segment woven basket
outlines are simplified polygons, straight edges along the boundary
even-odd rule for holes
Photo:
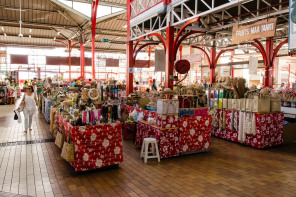
[[[65,159],[65,160],[69,162],[73,162],[75,161],[74,156],[74,144],[72,143],[64,142],[63,148],[62,150],[61,157]]]
[[[59,132],[58,131],[56,138],[55,143],[58,147],[62,149],[64,144],[65,137],[64,134],[63,134]]]
[[[144,109],[149,102],[150,104],[150,99],[146,97],[142,98],[140,98],[138,102],[140,107]]]

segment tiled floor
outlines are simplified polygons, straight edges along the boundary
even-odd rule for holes
[[[33,196],[158,196],[266,196],[296,196],[296,143],[271,149],[259,150],[215,138],[213,138],[212,145],[210,152],[162,160],[160,163],[149,161],[146,165],[139,157],[140,151],[134,147],[131,141],[124,141],[124,162],[116,168],[79,173],[75,173],[72,169],[60,156],[60,151],[53,142],[33,141],[43,139],[52,139],[49,128],[41,115],[35,115],[33,131],[27,134],[23,133],[22,125],[13,120],[13,116],[0,117],[0,196],[13,196],[17,194]],[[26,145],[19,142],[29,140],[35,143]],[[17,142],[19,143],[6,143],[8,142]]]

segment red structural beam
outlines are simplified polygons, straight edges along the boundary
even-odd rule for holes
[[[147,43],[145,44],[140,47],[138,48],[140,49],[137,49],[137,52],[136,50],[133,56],[134,62],[136,58],[136,57],[141,50],[148,46],[154,45],[158,45],[160,43]]]
[[[126,81],[126,94],[128,95],[131,93],[133,93],[133,73],[130,72],[130,69],[133,68],[134,63],[133,58],[133,41],[130,41],[130,26],[131,12],[131,8],[130,4],[131,0],[127,0],[127,42],[126,54],[127,60],[127,71],[126,76],[127,74]]]
[[[139,38],[136,42],[133,49],[135,51],[138,45],[142,40],[146,38],[146,36],[142,36],[144,37]]]
[[[92,77],[94,81],[95,79],[95,38],[96,26],[97,10],[98,5],[99,1],[100,0],[96,0],[92,1],[92,11],[91,9],[92,15]]]
[[[166,42],[164,38],[158,33],[151,33],[153,34],[149,34],[148,37],[152,37],[155,36],[159,38],[162,43],[164,47],[164,50],[166,50]]]

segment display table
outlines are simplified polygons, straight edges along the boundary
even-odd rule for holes
[[[144,138],[151,137],[156,139],[158,143],[160,155],[160,158],[166,158],[180,155],[180,153],[193,153],[197,152],[206,151],[210,149],[211,139],[211,130],[212,120],[211,116],[197,116],[199,117],[185,118],[179,118],[179,128],[174,128],[164,129],[160,128],[155,125],[148,125],[146,121],[138,121],[138,125],[135,145],[140,148],[142,145]]]
[[[210,116],[196,116],[198,117],[180,118],[179,119],[179,128],[180,134],[179,138],[180,148],[180,152],[182,153],[197,152],[206,151],[210,149],[211,141],[211,133],[212,117]]]
[[[135,145],[139,148],[141,148],[144,138],[146,138],[151,137],[156,139],[157,141],[159,150],[160,158],[166,158],[170,157],[177,156],[180,154],[179,140],[179,132],[178,128],[162,129],[158,127],[155,125],[150,125],[145,121],[138,121],[138,125]]]
[[[121,130],[122,126],[120,122],[118,122],[111,124],[105,124],[93,126],[73,126],[59,115],[58,114],[59,130],[64,133],[66,138],[70,137],[75,146],[75,151],[74,155],[75,161],[73,162],[69,162],[74,168],[75,171],[83,171],[106,167],[119,164],[119,163],[123,162],[123,154],[122,145]]]
[[[212,128],[212,135],[228,140],[236,142],[257,148],[266,148],[275,146],[279,145],[283,143],[284,113],[276,113],[262,114],[252,113],[255,114],[256,133],[255,135],[251,134],[245,134],[245,140],[243,141],[239,140],[239,135],[238,131],[233,130],[231,123],[232,115],[232,110],[225,110],[226,114],[226,128],[222,129],[223,128]],[[237,119],[237,123],[239,126],[239,111],[235,111]],[[221,109],[218,109],[218,121],[220,121],[220,113]]]
[[[51,106],[55,104],[55,101],[51,101],[46,98],[47,97],[42,96],[42,113],[44,116],[46,122],[49,123],[50,123],[50,112]]]

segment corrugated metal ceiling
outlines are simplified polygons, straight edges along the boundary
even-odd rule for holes
[[[85,28],[85,34],[88,35],[87,39],[90,39],[89,33],[90,31],[90,19],[84,15],[61,3],[56,0],[38,0],[22,1],[22,30],[23,38],[19,38],[18,35],[20,31],[19,24],[20,17],[19,6],[19,1],[17,0],[10,1],[6,0],[0,0],[0,26],[2,26],[4,30],[0,29],[0,42],[5,45],[14,45],[45,47],[53,47],[64,46],[53,39],[66,41],[67,39],[78,40],[77,37],[79,30]],[[126,36],[126,29],[122,27],[126,24],[126,14],[122,14],[117,16],[104,17],[108,19],[97,24],[96,50],[117,51],[125,52],[126,45],[125,47]],[[126,5],[126,0],[101,0],[103,5],[112,5],[116,4],[121,5]],[[108,38],[112,43],[102,43],[101,38]],[[91,41],[86,44],[86,50],[91,49]]]

